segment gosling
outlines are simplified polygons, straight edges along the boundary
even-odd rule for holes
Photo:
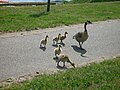
[[[53,44],[56,44],[56,46],[60,38],[61,34],[59,32],[58,36],[53,38]]]
[[[60,37],[61,43],[63,43],[63,41],[66,37],[68,33],[66,31],[63,36]]]
[[[57,59],[58,56],[62,51],[61,45],[60,45],[54,49],[55,55]]]
[[[88,38],[89,37],[86,26],[88,25],[86,24],[92,24],[92,22],[88,21],[86,21],[84,25],[84,32],[79,32],[73,36],[73,39],[77,39],[76,40],[79,44],[79,45],[82,50],[82,45]]]
[[[46,35],[45,39],[42,39],[40,43],[40,47],[42,47],[46,48],[46,45],[48,41],[47,38],[48,40],[48,35]]]
[[[59,65],[60,60],[62,63],[63,61],[63,67],[65,67],[65,62],[66,62],[70,63],[75,69],[75,64],[72,62],[70,60],[68,56],[63,54],[60,54],[59,57],[57,64],[58,67]]]

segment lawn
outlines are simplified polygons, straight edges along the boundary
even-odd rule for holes
[[[34,78],[34,79],[26,81],[21,83],[15,84],[13,84],[8,87],[1,87],[0,89],[3,90],[119,90],[120,88],[120,57],[118,57],[113,59],[102,61],[104,62],[98,63],[92,63],[89,65],[84,66],[80,68],[80,67],[69,69],[64,72],[59,72],[51,75],[45,74],[39,76]]]
[[[87,20],[91,20],[92,22],[97,21],[101,21],[111,19],[120,19],[120,8],[117,7],[120,7],[120,3],[119,1],[117,2],[111,2],[95,3],[91,3],[73,4],[67,4],[55,5],[51,5],[51,11],[48,13],[44,12],[46,11],[46,6],[26,6],[8,7],[4,7],[0,6],[0,32],[11,32],[26,31],[35,30],[41,28],[47,28],[60,26],[65,25],[77,24],[85,22]]]

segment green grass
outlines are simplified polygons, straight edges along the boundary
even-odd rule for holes
[[[55,74],[49,75],[42,75],[33,79],[33,80],[26,81],[22,83],[16,84],[11,85],[9,88],[2,88],[0,89],[7,90],[120,90],[120,57],[119,57],[117,58],[116,58],[99,63],[100,64],[93,63],[88,66],[86,66],[79,68],[74,68],[67,70],[64,72],[59,72]]]
[[[71,3],[85,3],[98,2],[109,2],[118,1],[120,0],[72,0]]]
[[[51,4],[51,11],[48,13],[44,12],[46,11],[46,6],[38,6],[34,7],[30,6],[26,6],[10,7],[0,7],[0,32],[12,32],[23,31],[27,30],[27,31],[31,30],[35,30],[37,28],[46,28],[59,26],[66,25],[77,24],[85,22],[87,20],[96,21],[112,19],[120,19],[120,8],[117,7],[120,7],[120,2],[111,2],[107,3],[103,2],[105,3],[93,3],[75,4],[70,4],[54,5],[52,6]]]

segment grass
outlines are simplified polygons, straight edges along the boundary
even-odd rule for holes
[[[118,1],[120,0],[72,0],[71,3],[85,3],[98,2],[109,2]]]
[[[40,28],[47,28],[59,26],[66,25],[77,24],[85,22],[86,20],[97,21],[101,21],[111,19],[120,19],[120,8],[117,7],[120,7],[120,2],[111,2],[107,3],[105,2],[103,3],[92,3],[74,4],[69,4],[55,5],[51,5],[51,11],[48,13],[44,12],[46,11],[46,6],[38,6],[34,7],[30,6],[26,6],[8,7],[0,7],[0,32],[13,32],[34,30]]]
[[[2,88],[0,89],[7,90],[119,90],[120,88],[120,57],[119,57],[117,58],[116,58],[99,63],[100,64],[93,63],[88,66],[80,67],[67,70],[64,72],[59,72],[55,74],[49,75],[45,75],[45,74],[38,77],[36,77],[32,80],[26,81],[22,83],[17,84],[13,84],[12,86],[6,88]]]

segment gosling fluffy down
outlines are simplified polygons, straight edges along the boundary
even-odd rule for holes
[[[60,38],[61,34],[59,33],[57,37],[53,37],[53,44],[57,44]]]
[[[86,23],[85,21],[84,28],[84,32],[80,32],[76,33],[73,37],[73,39],[77,39],[75,40],[79,43],[80,47],[81,48],[82,48],[82,44],[87,40],[89,36],[87,30],[86,26],[88,25],[86,24],[92,24],[92,22],[88,21]]]
[[[65,62],[66,62],[70,63],[75,69],[75,64],[72,62],[70,60],[68,56],[64,54],[60,54],[59,57],[57,64],[58,67],[59,65],[60,60],[62,63],[63,61],[63,67],[65,67]]]
[[[48,35],[46,35],[44,40],[43,38],[40,42],[40,47],[46,47],[47,41],[48,41],[47,38],[48,40]]]
[[[66,31],[63,36],[60,36],[61,43],[62,41],[63,43],[63,41],[66,37],[68,33]]]
[[[55,56],[57,57],[62,51],[61,45],[60,45],[54,49]]]

